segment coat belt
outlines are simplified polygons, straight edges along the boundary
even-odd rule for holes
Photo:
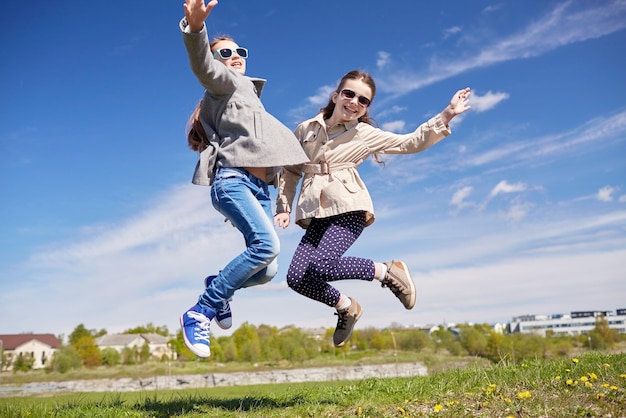
[[[335,170],[340,170],[352,168],[356,167],[355,163],[350,162],[340,163],[336,163],[321,162],[317,163],[304,163],[302,171],[307,174],[323,174],[321,175],[331,174]]]

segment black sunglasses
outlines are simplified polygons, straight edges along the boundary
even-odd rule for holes
[[[238,47],[240,48],[233,49],[227,48],[223,48],[216,50],[213,55],[216,59],[218,56],[223,59],[228,59],[232,57],[233,53],[235,53],[240,57],[244,59],[248,59],[248,50],[245,48]]]
[[[356,94],[353,90],[347,89],[342,89],[340,93],[345,98],[350,100],[357,96]],[[371,104],[371,100],[368,98],[364,96],[358,96],[358,103],[363,107],[367,107]]]

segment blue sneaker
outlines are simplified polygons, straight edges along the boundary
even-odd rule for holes
[[[219,327],[225,330],[231,328],[232,324],[232,314],[229,302],[233,299],[224,300],[221,308],[217,309],[215,319],[216,322]],[[210,275],[204,279],[205,290],[209,285],[217,276],[215,275]]]
[[[205,358],[210,356],[210,320],[215,317],[215,310],[196,304],[183,314],[180,319],[184,341],[187,347],[197,356]]]

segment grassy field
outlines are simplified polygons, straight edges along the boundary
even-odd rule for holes
[[[387,379],[367,379],[360,381],[251,386],[177,391],[148,391],[140,393],[72,394],[52,397],[0,398],[0,417],[248,417],[477,417],[626,417],[626,354],[589,353],[569,360],[536,360],[518,364],[483,365],[478,363],[462,368],[445,370],[426,377]]]

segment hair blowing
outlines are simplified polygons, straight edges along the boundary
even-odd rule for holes
[[[360,80],[369,86],[372,92],[372,96],[370,100],[373,101],[376,93],[376,88],[374,80],[368,73],[358,70],[352,70],[344,75],[340,81],[335,93],[340,93],[348,80]],[[335,108],[335,104],[331,96],[326,106],[320,109],[323,114],[323,119],[330,119]],[[370,117],[367,109],[363,116],[359,117],[358,121],[372,125],[376,125]]]

